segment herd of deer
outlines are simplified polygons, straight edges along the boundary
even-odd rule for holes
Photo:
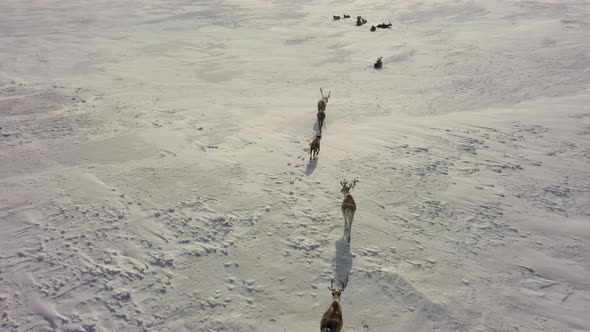
[[[340,332],[343,326],[342,309],[340,302],[340,297],[347,285],[348,281],[348,277],[343,281],[339,281],[340,287],[334,288],[334,279],[328,288],[331,292],[332,296],[332,302],[321,318],[320,327],[320,332]],[[356,203],[349,191],[359,182],[355,178],[351,183],[346,180],[340,181],[341,191],[343,198],[341,208],[344,220],[344,235],[350,245],[351,233],[352,224],[356,210]],[[331,94],[331,90],[327,95],[322,94],[324,89],[320,88],[321,98],[317,104],[318,111],[317,114],[318,128],[319,130],[315,138],[310,144],[310,160],[317,159],[320,149],[321,134],[325,118],[325,111]]]
[[[373,25],[370,30],[372,32],[376,31],[377,28],[384,29],[388,29],[392,28],[392,25],[390,21],[387,25],[386,23],[379,24],[376,26]],[[367,19],[366,19],[361,16],[357,16],[356,26],[362,26],[368,22]],[[336,21],[341,19],[341,16],[337,15],[333,15],[333,20]],[[343,13],[343,18],[345,19],[350,18],[350,15],[344,14]]]
[[[320,332],[341,332],[343,325],[342,308],[340,302],[340,296],[345,289],[348,283],[348,277],[343,281],[339,281],[340,287],[334,288],[334,279],[328,288],[331,292],[332,296],[332,302],[321,318],[320,327]],[[341,208],[344,220],[344,234],[349,244],[351,240],[351,232],[352,224],[356,210],[356,204],[350,192],[359,180],[355,179],[350,183],[346,180],[342,180],[340,183],[342,187],[341,192],[344,196]],[[310,144],[310,162],[317,157],[320,151],[320,142],[322,135],[322,130],[326,116],[325,111],[331,94],[331,90],[327,95],[322,94],[324,89],[320,88],[321,98],[317,104],[318,111],[317,113],[318,131],[315,138]],[[372,26],[371,31],[375,31],[377,27],[382,29],[387,29],[392,27],[391,22],[387,24],[380,24],[376,27]],[[383,65],[382,60],[380,56],[374,64],[374,69],[381,69]],[[357,26],[361,26],[368,22],[367,20],[358,15],[357,20]],[[340,16],[334,16],[334,20],[340,20]],[[350,15],[343,14],[344,18],[350,18]]]

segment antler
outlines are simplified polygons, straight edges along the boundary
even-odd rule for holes
[[[348,283],[348,275],[346,279],[344,280],[346,281],[339,281],[341,285],[340,292],[343,292],[345,289]]]
[[[348,183],[347,185],[348,181],[344,179],[345,180],[341,180],[340,183],[343,188],[349,188]]]
[[[333,278],[331,281],[331,285],[327,288],[331,291],[334,291],[343,292],[347,286],[348,282],[348,275],[347,278],[343,281],[339,281],[340,285],[341,286],[337,289],[334,288],[333,285],[335,281]]]
[[[340,181],[341,186],[349,190],[355,187],[356,183],[360,182],[359,181],[356,177],[352,182],[352,183],[349,184],[347,180],[344,180],[346,179]]]
[[[322,98],[324,98],[323,91],[323,90],[320,86],[320,90]]]
[[[330,89],[328,96],[327,97],[329,98],[331,94],[331,90]]]
[[[334,291],[335,289],[334,290],[333,285],[335,280],[333,278],[331,281],[331,285],[327,288],[331,291]]]

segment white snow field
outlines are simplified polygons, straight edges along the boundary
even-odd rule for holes
[[[345,332],[497,331],[590,331],[590,1],[579,0],[297,1],[227,0],[1,0],[0,13],[0,331],[233,331],[318,331],[321,316],[330,303],[329,280],[350,277],[342,299]],[[350,247],[343,238],[341,179],[360,179],[351,192],[357,204]],[[331,92],[318,160],[309,164],[309,144],[314,137],[319,87]],[[392,28],[369,32],[370,26],[391,20]],[[373,70],[372,63],[383,55],[383,70]],[[369,21],[364,27],[354,26],[359,14]],[[333,21],[332,16],[347,13],[352,18]]]

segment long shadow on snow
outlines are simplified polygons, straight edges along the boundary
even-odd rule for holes
[[[313,173],[317,165],[317,159],[312,159],[308,164],[306,171],[306,175],[309,176]]]
[[[322,130],[326,128],[326,121],[324,120],[322,128],[320,129],[319,125],[319,121],[316,120],[316,121],[313,126],[313,128],[316,134],[316,136],[318,135],[322,135]]]
[[[353,257],[351,251],[350,243],[347,243],[346,238],[341,238],[335,242],[336,251],[334,259],[335,267],[335,280],[339,281],[339,280],[343,281],[348,277],[352,269]]]

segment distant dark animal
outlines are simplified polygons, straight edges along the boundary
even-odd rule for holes
[[[360,16],[357,17],[356,25],[358,26],[362,26],[364,24],[363,20],[364,19]]]
[[[377,25],[377,27],[382,29],[391,28],[392,26],[391,22],[390,22],[387,24],[384,23]]]
[[[317,155],[319,154],[320,150],[320,143],[321,135],[316,135],[316,137],[310,144],[310,160],[311,162],[312,158],[313,155],[313,159],[317,159]]]
[[[325,116],[326,116],[324,111],[318,111],[317,115],[318,125],[319,123],[319,128],[320,134],[321,132],[325,118]]]
[[[344,14],[343,13],[343,18],[346,19],[346,18],[350,18],[350,15]]]
[[[374,26],[372,26],[370,30],[372,32],[376,31],[376,27]]]
[[[341,332],[343,325],[343,321],[342,308],[340,302],[340,298],[347,285],[348,281],[348,276],[345,281],[340,281],[340,288],[333,288],[334,282],[332,279],[331,286],[327,288],[331,291],[332,295],[332,302],[321,318],[320,327],[320,332]]]
[[[368,22],[366,19],[362,18],[362,23],[365,24]]]
[[[379,57],[375,63],[374,65],[374,69],[381,69],[383,64],[382,63],[382,57]]]
[[[339,20],[342,18],[339,16],[335,16],[334,14],[333,19],[334,20]]]

